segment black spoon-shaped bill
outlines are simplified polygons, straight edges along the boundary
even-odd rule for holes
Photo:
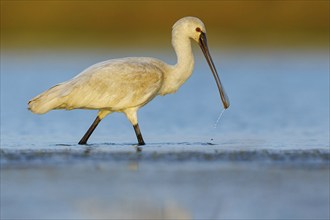
[[[199,44],[209,65],[214,77],[219,90],[220,95],[223,105],[223,106],[226,110],[230,105],[230,102],[228,97],[222,85],[218,74],[214,64],[208,48],[206,34],[203,32],[201,32],[199,39]]]

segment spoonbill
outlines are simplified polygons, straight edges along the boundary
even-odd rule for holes
[[[158,59],[146,57],[130,57],[119,59],[114,59],[98,63],[89,67],[73,78],[69,80],[54,86],[30,100],[28,103],[28,109],[37,114],[43,114],[54,109],[64,109],[68,110],[77,109],[85,109],[98,110],[97,117],[79,142],[79,144],[86,144],[89,138],[101,120],[109,114],[113,112],[121,112],[125,114],[133,126],[139,145],[145,145],[138,123],[137,111],[158,95],[163,95],[175,93],[186,80],[191,76],[194,66],[194,57],[192,52],[191,41],[197,42],[203,52],[212,72],[218,88],[224,109],[228,108],[230,103],[222,85],[216,69],[208,49],[205,26],[201,20],[195,17],[185,17],[178,20],[172,27],[172,44],[176,53],[177,61],[176,65],[170,65]]]

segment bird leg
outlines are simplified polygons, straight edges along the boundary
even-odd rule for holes
[[[83,145],[85,145],[87,142],[89,138],[101,120],[102,119],[98,116],[97,116],[93,123],[82,138],[79,142],[78,144]]]
[[[134,125],[133,126],[138,140],[138,144],[141,145],[145,145],[145,143],[142,136],[140,129],[138,124]]]

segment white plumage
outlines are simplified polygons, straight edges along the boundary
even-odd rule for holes
[[[205,26],[199,18],[191,17],[185,17],[176,22],[172,31],[172,44],[175,50],[177,57],[177,64],[173,65],[169,65],[158,59],[145,57],[135,58],[131,57],[120,59],[114,59],[98,63],[88,68],[70,80],[59,84],[42,93],[28,102],[29,108],[33,113],[42,114],[54,109],[64,109],[68,110],[77,109],[90,109],[99,110],[98,116],[90,128],[79,143],[86,144],[89,137],[100,121],[111,112],[124,112],[134,127],[140,145],[145,144],[138,126],[137,113],[138,109],[146,104],[158,95],[164,95],[176,92],[181,85],[191,76],[193,70],[194,62],[191,46],[191,38],[199,43],[208,61],[217,82],[222,100],[225,108],[229,107],[229,101],[223,90],[207,47]]]

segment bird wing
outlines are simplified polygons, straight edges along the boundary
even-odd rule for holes
[[[72,79],[62,84],[62,96],[65,97],[63,104],[58,108],[73,109],[81,108],[90,109],[107,109],[113,111],[119,111],[126,108],[143,106],[156,96],[161,87],[163,81],[163,77],[166,66],[163,62],[152,58],[126,58],[122,59],[110,60],[93,65]]]

